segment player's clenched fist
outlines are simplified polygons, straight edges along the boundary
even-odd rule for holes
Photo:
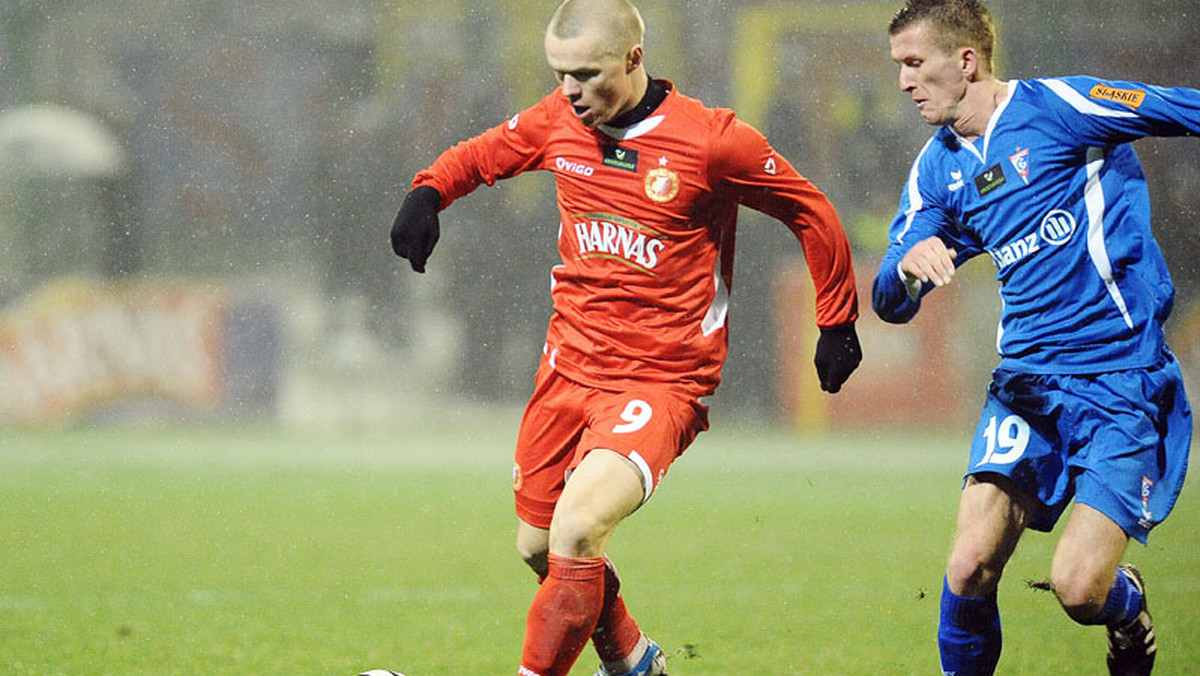
[[[435,189],[428,186],[421,186],[408,193],[394,221],[391,231],[391,244],[396,255],[409,260],[412,268],[416,272],[421,273],[425,272],[425,264],[439,238],[440,231],[438,213],[441,202],[441,194]]]
[[[950,283],[955,273],[954,261],[958,252],[945,246],[944,242],[938,237],[931,237],[918,243],[905,254],[899,265],[899,270],[908,280],[915,279],[921,282],[931,282],[936,286],[943,286]]]
[[[862,352],[853,321],[839,326],[821,328],[814,359],[822,390],[832,394],[837,392],[862,360]]]

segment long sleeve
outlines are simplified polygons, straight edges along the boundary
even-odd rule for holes
[[[824,193],[796,171],[792,165],[772,148],[763,135],[751,126],[732,117],[717,130],[711,170],[720,187],[732,193],[736,201],[779,220],[789,228],[800,242],[816,291],[815,313],[817,326],[828,327],[855,321],[858,317],[857,295],[850,245],[835,208]]]
[[[459,143],[446,150],[426,169],[418,173],[412,182],[412,187],[429,186],[435,188],[442,196],[441,208],[446,208],[457,199],[470,193],[483,184],[490,185],[528,170],[540,168],[549,121],[548,108],[552,101],[549,96],[537,104],[477,136]]]

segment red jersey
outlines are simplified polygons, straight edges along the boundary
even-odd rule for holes
[[[816,290],[816,323],[823,328],[857,320],[857,300],[849,244],[831,202],[771,147],[763,135],[725,109],[711,108],[672,89],[653,114],[627,129],[585,128],[560,89],[498,126],[449,149],[414,179],[413,187],[432,186],[442,195],[442,208],[479,187],[530,170],[549,170],[556,176],[560,224],[557,242],[562,262],[552,270],[553,311],[544,345],[551,365],[570,380],[608,391],[646,382],[676,385],[698,396],[714,392],[727,351],[727,319],[738,205],[746,205],[786,223],[801,243]]]

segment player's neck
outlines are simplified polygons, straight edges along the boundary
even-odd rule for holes
[[[958,135],[971,141],[985,134],[992,116],[1007,94],[1008,83],[992,78],[982,80],[970,83],[960,106],[957,118],[951,126]]]
[[[656,82],[646,74],[643,69],[642,74],[644,81],[636,88],[640,91],[637,96],[638,103],[629,109],[609,121],[606,126],[620,129],[629,127],[645,119],[654,112],[666,97],[668,90],[663,84]]]

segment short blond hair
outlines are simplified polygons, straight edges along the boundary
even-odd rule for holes
[[[908,0],[903,8],[896,13],[890,23],[888,33],[893,36],[909,27],[927,21],[933,29],[932,34],[939,45],[948,52],[961,47],[973,48],[980,56],[981,61],[987,72],[991,73],[996,34],[993,20],[987,7],[978,0]]]
[[[636,7],[628,0],[565,0],[558,8],[550,20],[547,32],[560,39],[568,39],[578,37],[591,28],[598,28],[604,31],[605,43],[612,55],[622,59],[635,45],[642,44],[644,37],[644,22]]]

